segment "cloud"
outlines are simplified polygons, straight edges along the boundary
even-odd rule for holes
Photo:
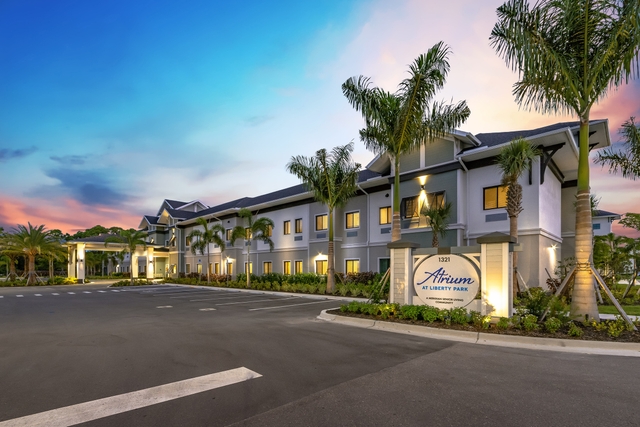
[[[33,146],[29,148],[11,150],[13,149],[0,149],[0,163],[8,160],[22,158],[27,156],[37,151],[37,147]]]
[[[126,202],[130,200],[130,197],[117,189],[115,184],[111,182],[109,171],[93,170],[81,170],[66,168],[58,168],[45,171],[46,175],[51,178],[58,180],[60,184],[53,187],[63,190],[63,192],[87,206],[103,206],[122,207]],[[41,187],[32,192],[32,196],[48,192],[47,188]]]
[[[61,164],[68,165],[84,165],[89,156],[87,155],[67,155],[63,156],[50,156],[50,159]]]
[[[274,116],[266,115],[255,115],[257,116],[252,116],[245,119],[245,120],[251,127],[259,126],[269,121],[274,119]]]

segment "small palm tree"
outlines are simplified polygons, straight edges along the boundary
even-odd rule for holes
[[[209,228],[209,223],[203,218],[197,218],[196,223],[203,227],[203,230],[194,230],[186,237],[192,241],[191,250],[194,255],[199,252],[203,255],[207,254],[207,283],[210,284],[210,252],[209,247],[211,243],[218,245],[222,253],[225,249],[225,244],[224,240],[220,235],[226,231],[221,224],[216,224]]]
[[[109,236],[105,240],[105,247],[107,247],[109,243],[118,243],[126,245],[121,254],[130,254],[131,266],[130,282],[133,287],[134,282],[133,273],[134,262],[133,261],[135,252],[140,245],[146,250],[146,243],[145,239],[148,234],[144,231],[136,230],[132,228],[128,230],[122,230],[117,235]]]
[[[447,228],[448,230],[449,225],[448,221],[451,213],[452,205],[449,201],[448,203],[441,205],[432,204],[423,206],[421,214],[427,218],[428,224],[432,229],[432,247],[439,247],[439,240],[438,235],[445,239]]]
[[[236,240],[241,239],[245,241],[247,260],[246,274],[247,278],[247,288],[251,288],[251,283],[250,279],[251,275],[251,263],[250,259],[251,245],[253,241],[261,241],[269,246],[271,252],[274,247],[274,243],[270,237],[274,224],[272,220],[266,217],[262,217],[254,219],[252,212],[245,208],[238,210],[238,216],[246,221],[246,227],[238,225],[232,229],[230,242],[233,245]]]
[[[335,147],[329,154],[326,149],[317,150],[315,157],[293,156],[287,166],[287,170],[298,177],[314,195],[316,201],[325,204],[328,209],[328,249],[327,272],[327,292],[332,293],[335,287],[334,222],[334,210],[345,205],[348,200],[357,192],[357,182],[361,165],[352,161],[351,156],[354,146],[353,142],[343,146]]]
[[[635,123],[635,118],[633,116],[623,124],[620,133],[623,137],[623,152],[617,152],[610,148],[598,153],[595,159],[596,163],[609,166],[610,173],[616,173],[620,172],[624,178],[628,178],[634,180],[640,178],[640,129]]]
[[[531,164],[534,159],[540,155],[540,150],[533,147],[523,138],[517,138],[502,149],[497,157],[497,163],[502,175],[502,185],[507,186],[507,198],[506,209],[510,222],[510,235],[518,240],[518,216],[523,211],[522,202],[522,187],[519,180],[522,175]],[[518,252],[512,252],[513,262],[513,293],[516,294],[517,290],[517,272]]]
[[[599,316],[590,268],[592,249],[592,225],[589,202],[590,181],[589,176],[589,121],[591,108],[612,88],[627,83],[628,79],[638,75],[638,54],[640,50],[640,2],[623,0],[539,0],[531,7],[528,0],[510,0],[497,9],[498,21],[492,30],[490,41],[496,51],[520,77],[513,90],[517,103],[527,108],[533,108],[544,113],[573,112],[580,120],[577,185],[576,234],[575,246],[577,267],[571,305],[571,316],[598,320]]]
[[[48,232],[44,225],[33,226],[28,222],[28,226],[18,225],[9,236],[8,245],[10,249],[16,252],[21,252],[23,256],[27,259],[28,270],[27,277],[27,285],[32,285],[37,283],[37,277],[35,269],[35,262],[36,256],[52,251],[55,246],[59,244]]]
[[[360,138],[367,149],[381,155],[388,155],[393,163],[394,167],[393,214],[392,221],[392,241],[400,240],[400,156],[416,149],[422,144],[443,136],[465,122],[470,115],[470,111],[465,101],[454,104],[434,102],[433,98],[437,91],[443,88],[450,68],[448,60],[450,49],[441,41],[435,45],[425,54],[420,55],[409,67],[409,77],[401,82],[396,93],[391,93],[379,88],[370,88],[370,78],[362,76],[349,78],[342,86],[343,93],[353,107],[360,112],[365,120],[365,128],[360,131]]]
[[[49,275],[49,279],[52,280],[55,274],[54,269],[54,261],[62,261],[67,259],[68,253],[66,248],[62,246],[59,242],[56,242],[48,249],[43,254],[48,261]]]
[[[10,234],[2,230],[0,233],[0,256],[6,258],[6,264],[8,267],[8,272],[6,280],[11,281],[15,280],[17,276],[16,269],[16,265],[20,256],[22,256],[22,252],[17,250],[10,245]]]

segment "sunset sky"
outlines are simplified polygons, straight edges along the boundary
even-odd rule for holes
[[[2,0],[0,8],[0,226],[11,227],[18,223],[44,224],[70,233],[96,225],[137,227],[142,214],[154,214],[164,198],[188,201],[198,199],[210,206],[243,196],[255,196],[299,183],[284,168],[292,155],[311,155],[319,148],[330,148],[356,139],[356,160],[365,165],[374,157],[357,139],[363,121],[343,97],[340,85],[352,75],[369,75],[377,85],[393,91],[413,59],[441,40],[452,48],[451,69],[446,86],[437,99],[467,100],[473,114],[462,129],[474,133],[529,129],[575,118],[543,115],[518,109],[510,92],[517,77],[491,49],[488,40],[501,0],[452,0],[447,2],[422,0],[369,1],[337,0],[316,2],[109,0]],[[592,166],[592,189],[601,200],[600,208],[619,213],[640,212],[640,182],[612,176],[598,166]],[[611,94],[592,110],[592,118],[609,118],[613,142],[620,140],[616,130],[631,116],[640,117],[640,81],[634,81]],[[628,232],[615,225],[615,232]]]

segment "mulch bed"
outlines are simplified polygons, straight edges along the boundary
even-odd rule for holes
[[[327,313],[346,317],[353,317],[371,320],[375,320],[431,327],[435,328],[475,332],[532,337],[566,339],[589,341],[625,342],[634,343],[640,343],[640,333],[625,331],[617,338],[613,338],[608,335],[606,331],[598,331],[594,328],[590,326],[579,325],[583,332],[582,338],[572,337],[567,334],[569,327],[562,327],[557,333],[550,333],[544,330],[544,325],[540,325],[539,331],[526,331],[522,329],[511,328],[506,330],[497,329],[493,324],[490,329],[478,328],[471,324],[465,325],[455,324],[447,325],[441,322],[435,322],[431,323],[421,320],[416,321],[391,317],[387,319],[383,319],[379,316],[342,312],[338,309],[333,310],[328,310]]]

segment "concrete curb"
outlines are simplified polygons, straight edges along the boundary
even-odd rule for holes
[[[321,320],[352,326],[437,339],[483,345],[541,350],[588,354],[640,357],[640,343],[628,343],[592,341],[529,337],[460,331],[415,325],[341,316],[327,313],[324,309],[317,318]]]

